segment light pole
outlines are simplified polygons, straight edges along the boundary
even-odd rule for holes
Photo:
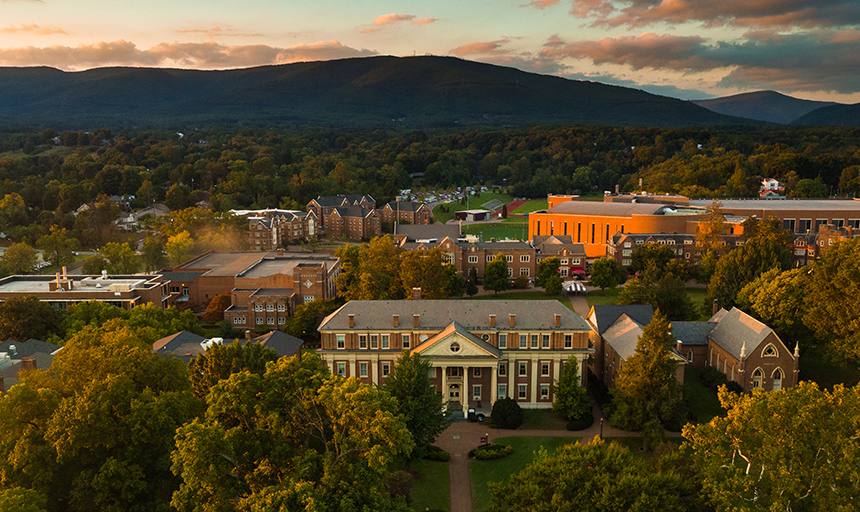
[[[601,417],[600,422],[600,435],[601,441],[603,438],[603,432],[604,418]]]

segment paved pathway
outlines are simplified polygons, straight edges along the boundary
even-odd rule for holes
[[[472,512],[472,499],[468,453],[472,449],[480,445],[482,437],[489,436],[489,441],[504,437],[520,437],[524,436],[541,437],[562,437],[581,438],[583,443],[588,443],[600,436],[602,412],[597,404],[593,403],[595,422],[591,427],[580,431],[556,430],[516,430],[494,429],[480,423],[454,423],[439,436],[434,444],[451,454],[449,465],[451,512]],[[603,437],[640,437],[638,433],[623,431],[612,427],[604,421],[603,430]],[[680,433],[667,432],[665,437],[680,437]]]

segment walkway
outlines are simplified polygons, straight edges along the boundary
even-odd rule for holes
[[[600,420],[602,412],[599,406],[593,402],[595,422],[591,427],[580,431],[556,430],[510,430],[490,428],[486,425],[479,423],[453,423],[439,436],[434,444],[451,454],[449,465],[451,512],[472,512],[472,499],[468,452],[481,444],[481,437],[488,436],[490,442],[502,437],[561,437],[582,438],[581,442],[586,444],[593,441],[601,432]],[[641,437],[637,432],[627,432],[612,427],[604,421],[603,430],[603,437]],[[665,431],[666,437],[680,437],[680,433]]]

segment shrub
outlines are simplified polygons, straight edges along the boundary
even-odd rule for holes
[[[513,283],[513,289],[528,289],[530,284],[528,276],[524,275],[521,275],[515,279]]]
[[[474,449],[469,452],[469,457],[478,460],[494,460],[506,457],[513,452],[513,447],[508,445],[501,445],[489,444],[491,445],[484,446]]]
[[[444,450],[438,447],[432,445],[428,447],[427,453],[422,457],[427,460],[446,462],[450,461],[451,455]]]
[[[726,384],[728,391],[734,392],[735,393],[742,394],[744,391],[742,386],[738,383],[734,381],[728,381]]]
[[[569,421],[566,426],[567,430],[576,431],[583,430],[590,427],[594,422],[594,415],[590,412],[577,419],[573,419]]]
[[[518,403],[512,398],[506,397],[506,398],[496,401],[493,406],[491,415],[491,419],[494,425],[498,428],[511,429],[515,429],[521,426],[524,420],[524,414]]]
[[[715,391],[716,391],[719,386],[726,383],[726,375],[720,372],[714,366],[707,366],[699,370],[699,377],[702,383],[707,387]]]
[[[411,491],[414,481],[414,477],[407,471],[400,470],[392,473],[388,476],[389,490],[391,497],[403,496],[408,504],[412,503],[411,495]]]

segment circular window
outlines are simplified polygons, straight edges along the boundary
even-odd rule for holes
[[[461,348],[458,342],[453,342],[450,346],[450,348],[451,352],[455,353],[460,351],[460,347]]]

